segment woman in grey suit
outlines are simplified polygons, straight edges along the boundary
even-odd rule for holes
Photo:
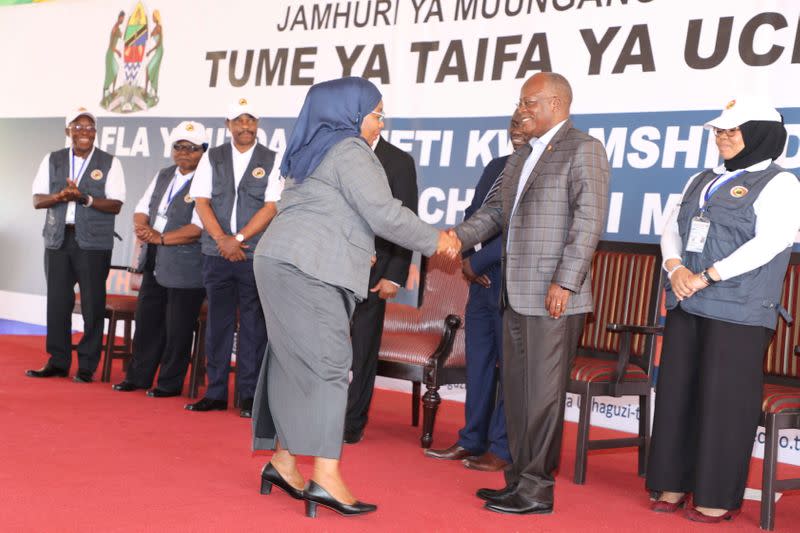
[[[352,77],[316,84],[309,91],[289,141],[280,172],[287,179],[277,213],[256,249],[254,267],[269,334],[269,343],[256,393],[253,423],[254,449],[277,449],[262,473],[262,493],[269,494],[273,483],[295,498],[305,500],[307,516],[315,516],[318,503],[341,514],[362,514],[376,510],[376,506],[357,501],[343,482],[339,469],[349,372],[352,356],[348,326],[356,301],[366,298],[375,234],[426,255],[445,250],[454,255],[461,248],[457,240],[425,223],[393,198],[382,166],[370,148],[383,127],[383,105],[379,90],[367,80]],[[315,456],[313,475],[307,486],[296,465],[295,455]]]

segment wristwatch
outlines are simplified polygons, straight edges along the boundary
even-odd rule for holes
[[[235,239],[240,243],[244,242],[245,238],[243,234],[239,233],[238,232],[235,236]]]

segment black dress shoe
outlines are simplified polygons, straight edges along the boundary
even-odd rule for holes
[[[363,439],[363,430],[355,430],[351,431],[345,430],[343,440],[344,444],[355,444],[359,442]]]
[[[26,376],[30,377],[39,378],[62,377],[68,377],[68,370],[62,369],[57,368],[50,365],[51,364],[46,364],[44,367],[38,370],[26,370]]]
[[[240,417],[247,418],[252,418],[253,404],[253,398],[242,399],[240,406]]]
[[[154,388],[147,391],[147,396],[151,397],[160,398],[173,397],[178,396],[182,393],[179,391],[168,391],[158,388]]]
[[[518,494],[511,494],[501,502],[497,502],[487,501],[484,506],[487,509],[497,513],[523,515],[526,514],[549,514],[553,512],[553,507],[552,503],[547,503],[531,500],[526,500]]]
[[[476,496],[481,499],[488,501],[493,500],[504,497],[514,492],[518,484],[514,483],[510,484],[503,488],[498,490],[486,488],[481,488],[476,491]]]
[[[124,392],[129,392],[141,389],[143,387],[139,387],[132,383],[126,380],[124,380],[121,382],[113,385],[112,388],[114,390]]]
[[[351,516],[364,514],[376,511],[377,505],[365,503],[358,501],[352,504],[346,504],[337,500],[323,488],[311,480],[303,491],[302,495],[305,500],[306,517],[316,518],[317,505],[321,505],[338,513],[345,516]]]
[[[202,412],[216,410],[227,410],[227,402],[224,400],[215,400],[204,397],[200,400],[192,404],[186,404],[185,409],[192,411],[197,411]]]
[[[86,384],[93,382],[92,376],[92,372],[85,370],[79,370],[75,376],[73,377],[73,381],[77,383],[81,383]]]
[[[260,493],[263,495],[269,495],[273,485],[277,486],[294,499],[303,499],[303,490],[295,488],[287,482],[275,468],[269,462],[262,468],[261,479],[262,477]]]

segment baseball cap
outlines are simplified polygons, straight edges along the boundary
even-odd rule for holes
[[[202,145],[207,142],[206,135],[206,131],[203,125],[198,122],[190,121],[183,121],[171,131],[169,138],[169,143],[171,144],[181,140],[185,140],[197,145]]]
[[[764,121],[781,122],[782,118],[779,112],[774,108],[752,97],[742,97],[730,101],[725,107],[720,115],[716,118],[704,124],[704,128],[709,129],[715,128],[724,129],[728,129],[736,127],[748,121]]]
[[[229,106],[226,116],[227,120],[233,120],[243,114],[249,114],[258,120],[259,116],[252,105],[247,98],[239,98],[238,101]]]
[[[80,116],[87,116],[92,119],[92,121],[96,123],[96,118],[94,114],[84,107],[78,107],[71,110],[66,114],[65,119],[65,126],[69,127],[68,126]]]

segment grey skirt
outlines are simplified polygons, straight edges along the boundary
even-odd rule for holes
[[[255,394],[253,420],[253,449],[274,449],[276,437],[283,448],[294,454],[338,459],[341,453],[347,397],[348,376],[352,360],[352,349],[350,339],[350,320],[356,303],[354,295],[349,291],[323,282],[306,274],[290,264],[264,256],[256,256],[254,260],[255,276],[269,334],[269,339]]]

